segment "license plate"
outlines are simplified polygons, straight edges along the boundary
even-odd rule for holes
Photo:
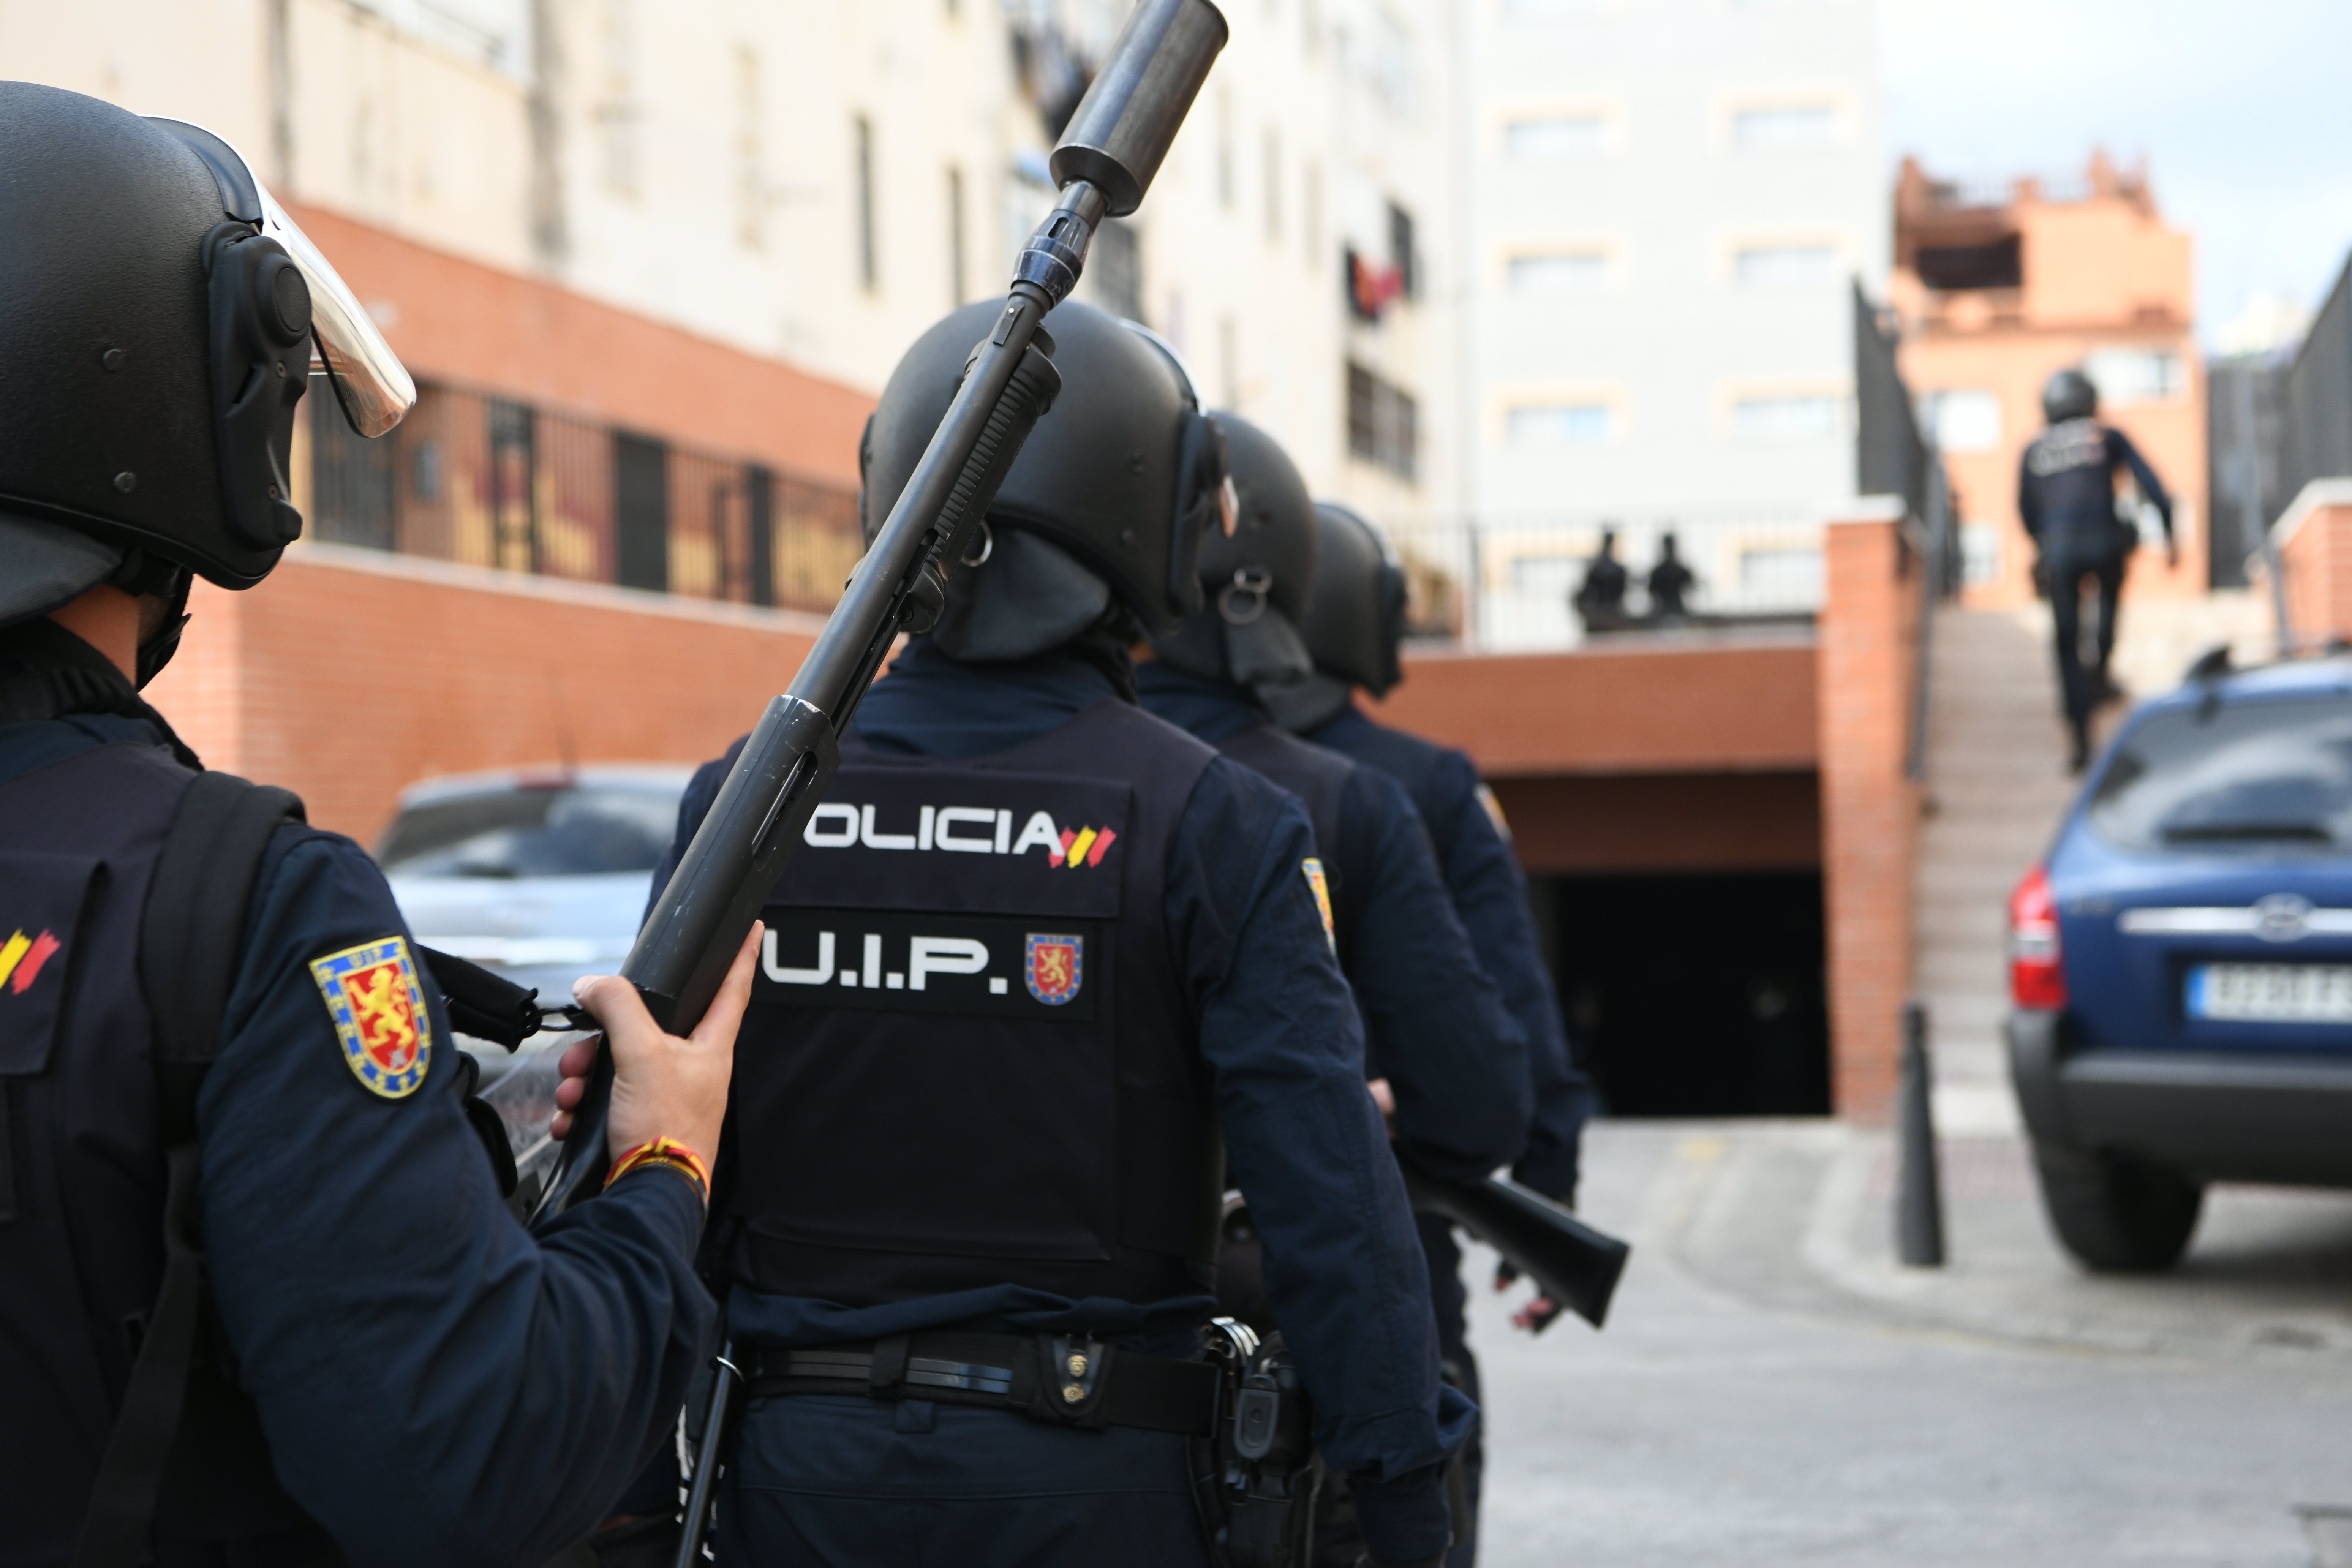
[[[2186,1011],[2191,1019],[2234,1021],[2352,1023],[2352,965],[2215,963],[2191,966],[2187,977]]]

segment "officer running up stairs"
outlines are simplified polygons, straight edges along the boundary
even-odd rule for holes
[[[2021,519],[2040,552],[2034,575],[2051,603],[2062,710],[2071,731],[2070,772],[2080,773],[2088,765],[2091,716],[2098,706],[2121,695],[2109,677],[2122,583],[2130,553],[2139,542],[2136,526],[2117,516],[2116,479],[2126,468],[2161,519],[2169,565],[2179,562],[2170,500],[2153,469],[2125,434],[2097,420],[2097,389],[2082,371],[2070,368],[2054,373],[2042,392],[2047,426],[2028,444],[2020,459],[2019,504]],[[2086,583],[2095,586],[2098,607],[2095,657],[2086,663],[2081,647],[2082,591]]]
[[[1318,851],[1303,808],[1256,774],[1136,707],[1131,645],[1197,606],[1196,551],[1226,496],[1223,439],[1165,357],[1109,316],[1068,302],[1050,321],[1063,391],[1013,466],[932,634],[913,638],[861,706],[838,778],[767,912],[771,933],[743,1035],[710,1259],[751,1388],[717,1509],[719,1560],[779,1564],[1207,1563],[1211,1552],[1188,1488],[1187,1452],[1205,1426],[1200,1326],[1215,1309],[1214,1253],[1225,1170],[1248,1196],[1265,1243],[1267,1287],[1314,1401],[1316,1439],[1328,1466],[1351,1477],[1372,1563],[1436,1564],[1450,1533],[1443,1476],[1475,1411],[1441,1382],[1424,1268],[1401,1181],[1364,1077],[1362,1036],[1310,877]],[[868,533],[886,517],[996,307],[954,312],[912,347],[886,388],[861,449]],[[709,809],[724,763],[705,767],[686,794],[673,859]]]
[[[1528,1095],[1534,1110],[1513,1176],[1523,1184],[1572,1207],[1578,1181],[1580,1131],[1594,1103],[1591,1085],[1578,1068],[1531,915],[1526,885],[1499,807],[1467,755],[1375,721],[1352,700],[1358,686],[1380,698],[1399,684],[1408,584],[1393,547],[1377,527],[1349,509],[1328,502],[1318,506],[1318,551],[1302,631],[1315,668],[1306,680],[1261,684],[1259,693],[1284,727],[1397,780],[1408,792],[1429,830],[1447,889],[1475,951],[1528,1041]],[[1465,1298],[1459,1277],[1460,1253],[1449,1225],[1436,1215],[1417,1215],[1435,1289],[1442,1352],[1475,1401],[1479,1396],[1475,1362],[1465,1342]],[[1562,1309],[1538,1296],[1515,1315],[1518,1327],[1540,1332]],[[1480,1436],[1474,1436],[1466,1463],[1474,1509],[1482,1461]],[[1450,1568],[1467,1568],[1471,1554],[1457,1544]],[[1514,1273],[1504,1264],[1495,1285],[1505,1289]]]
[[[355,844],[303,826],[293,796],[208,773],[136,691],[173,655],[193,572],[230,590],[261,583],[303,523],[284,498],[292,420],[317,342],[354,427],[378,436],[414,402],[414,385],[331,268],[219,139],[56,89],[0,82],[0,1563],[531,1565],[583,1537],[670,1434],[715,1308],[693,1270],[737,1022],[750,985],[751,946],[692,1041],[661,1035],[625,982],[588,981],[583,1001],[609,1025],[618,1068],[611,1143],[623,1175],[536,1239],[514,1220],[464,1108],[473,1079],[382,875]],[[351,671],[356,695],[399,671]]]

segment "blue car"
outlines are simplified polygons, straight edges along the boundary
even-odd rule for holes
[[[2240,671],[2209,657],[2180,689],[2134,710],[2098,762],[2046,858],[2018,887],[2011,901],[2010,1062],[2050,1219],[2063,1246],[2094,1270],[2149,1271],[2170,1267],[2187,1248],[2208,1183],[2221,1180],[2352,1188],[2352,656],[2340,652]]]

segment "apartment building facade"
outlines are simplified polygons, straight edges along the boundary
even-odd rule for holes
[[[1002,289],[1014,252],[1053,200],[1045,153],[1129,9],[1122,0],[145,0],[69,9],[0,0],[0,70],[206,124],[236,142],[289,201],[474,265],[370,301],[397,347],[435,336],[522,277],[871,398],[907,343],[949,308]],[[1449,478],[1451,398],[1430,283],[1454,265],[1444,247],[1451,38],[1444,0],[1245,0],[1226,6],[1234,36],[1143,213],[1101,237],[1081,297],[1152,325],[1189,360],[1205,399],[1265,423],[1297,454],[1315,486],[1394,521]],[[462,379],[424,363],[426,397],[412,429],[370,449],[320,423],[304,487],[324,539],[695,595],[821,607],[840,580],[855,443],[795,473],[764,460],[784,437],[731,447],[703,432],[744,422],[679,384],[661,420],[624,425],[532,367],[468,355]],[[677,382],[666,362],[640,367],[646,379]]]
[[[1576,637],[1566,601],[1603,528],[1613,524],[1637,573],[1672,528],[1698,574],[1700,602],[1725,608],[1811,608],[1820,595],[1820,518],[1855,490],[1853,285],[1879,295],[1887,268],[1888,205],[1883,172],[1873,6],[1862,0],[1472,0],[1461,8],[1466,38],[1462,227],[1469,237],[1471,310],[1464,419],[1473,452],[1459,489],[1429,517],[1484,586],[1483,635],[1502,646],[1546,645]]]

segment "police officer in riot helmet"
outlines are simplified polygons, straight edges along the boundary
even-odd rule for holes
[[[2127,470],[2146,501],[2157,508],[2165,535],[2168,564],[2179,562],[2170,500],[2155,472],[2125,434],[2097,420],[2097,390],[2083,371],[2067,367],[2050,376],[2042,395],[2047,426],[2028,444],[2021,459],[2019,509],[2023,526],[2040,552],[2034,575],[2052,605],[2062,709],[2072,735],[2071,770],[2080,772],[2088,763],[2090,718],[2097,706],[2120,695],[2109,678],[2120,588],[2128,557],[2138,542],[2137,526],[2117,515],[2117,475]],[[2095,654],[2086,658],[2082,645],[2082,598],[2086,586],[2095,592],[2098,608]]]
[[[294,797],[207,773],[139,692],[176,647],[192,574],[231,590],[261,583],[303,525],[285,482],[293,417],[317,343],[354,426],[379,435],[413,402],[414,386],[331,268],[218,138],[71,93],[13,81],[0,87],[0,1557],[12,1563],[535,1563],[586,1535],[671,1428],[714,1307],[692,1271],[705,1195],[684,1149],[714,1147],[751,951],[694,1041],[662,1036],[625,984],[591,981],[583,1000],[611,1025],[619,1077],[614,1142],[677,1141],[536,1241],[508,1213],[491,1152],[463,1109],[473,1078],[382,876],[353,843],[302,826]],[[399,671],[350,671],[356,696]]]
[[[1407,608],[1407,582],[1394,547],[1375,525],[1344,506],[1318,505],[1316,568],[1301,626],[1315,668],[1304,680],[1260,688],[1279,721],[1294,732],[1394,779],[1405,788],[1428,827],[1445,887],[1475,950],[1528,1042],[1530,1118],[1525,1148],[1511,1173],[1521,1184],[1572,1206],[1578,1180],[1580,1130],[1593,1105],[1591,1085],[1578,1069],[1500,807],[1467,755],[1375,721],[1353,701],[1356,688],[1382,697],[1402,680],[1400,655]],[[1459,1247],[1446,1221],[1418,1215],[1435,1292],[1442,1354],[1477,1399],[1477,1366],[1466,1344]],[[1517,1312],[1518,1326],[1539,1332],[1561,1310],[1539,1296]],[[1467,1568],[1475,1551],[1475,1531],[1459,1531],[1452,1568]],[[1465,1456],[1474,1510],[1482,1454],[1475,1436]],[[1513,1277],[1505,1264],[1495,1283],[1502,1289]]]
[[[1261,692],[1279,693],[1313,675],[1311,657],[1299,631],[1317,570],[1317,513],[1302,476],[1272,437],[1236,415],[1217,414],[1231,450],[1239,525],[1231,539],[1211,538],[1202,554],[1204,606],[1153,644],[1158,657],[1139,674],[1146,707],[1266,775],[1307,804],[1328,879],[1341,961],[1364,1018],[1375,1091],[1393,1110],[1398,1140],[1426,1164],[1458,1180],[1476,1181],[1521,1153],[1528,1118],[1527,1045],[1449,899],[1425,826],[1402,786],[1383,773],[1299,739],[1273,722]],[[1459,1319],[1460,1279],[1431,1269],[1441,1326],[1449,1302]],[[1469,1391],[1475,1371],[1441,1342],[1450,1379]],[[1455,1553],[1473,1550],[1467,1519],[1457,1521]],[[1245,1302],[1229,1287],[1227,1303],[1241,1310]],[[1247,1246],[1233,1249],[1245,1268]]]
[[[1300,797],[1313,823],[1337,931],[1339,956],[1365,1021],[1370,1070],[1394,1110],[1399,1139],[1433,1168],[1463,1180],[1477,1181],[1521,1152],[1527,1119],[1525,1040],[1479,961],[1446,893],[1425,829],[1403,789],[1383,773],[1299,740],[1274,723],[1258,692],[1309,677],[1312,661],[1298,629],[1315,570],[1317,517],[1303,478],[1272,437],[1234,414],[1214,416],[1227,438],[1238,505],[1234,535],[1209,539],[1201,554],[1203,606],[1151,644],[1156,656],[1138,675],[1145,706]]]
[[[1215,1484],[1203,1321],[1215,1310],[1214,1248],[1226,1173],[1256,1208],[1271,1293],[1308,1392],[1324,1460],[1352,1477],[1374,1562],[1437,1562],[1449,1538],[1443,1471],[1475,1413],[1440,1381],[1422,1264],[1402,1185],[1364,1078],[1361,1037],[1311,878],[1317,850],[1303,809],[1261,778],[1136,707],[1130,645],[1198,605],[1197,550],[1226,515],[1223,441],[1163,356],[1109,316],[1072,302],[1048,321],[1062,391],[1011,468],[929,634],[913,637],[862,703],[835,780],[766,912],[771,931],[742,1037],[711,1253],[749,1393],[717,1506],[719,1560],[774,1563],[1204,1563],[1212,1550],[1191,1482]],[[954,312],[914,343],[887,384],[861,449],[868,536],[887,515],[997,307]],[[673,859],[711,806],[725,763],[706,767],[686,795]]]

